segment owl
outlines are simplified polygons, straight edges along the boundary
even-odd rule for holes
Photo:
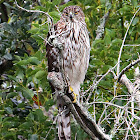
[[[79,6],[69,6],[65,8],[64,9],[62,15],[60,19],[54,26],[54,33],[56,37],[58,42],[62,44],[62,60],[63,64],[60,64],[60,53],[59,49],[55,47],[49,43],[46,46],[47,55],[48,61],[48,70],[49,74],[51,72],[60,73],[60,66],[62,65],[64,72],[65,78],[68,79],[68,85],[73,89],[74,93],[78,95],[78,97],[80,97],[79,93],[80,89],[80,84],[82,84],[85,78],[85,74],[86,74],[89,63],[90,51],[90,44],[88,32],[87,27],[85,22],[85,18],[84,14],[82,10]],[[60,140],[67,140],[71,139],[70,132],[70,112],[68,108],[66,107],[64,102],[59,98],[58,99],[57,103],[59,112],[58,127],[58,135]],[[52,87],[53,92],[55,92],[55,88],[52,83],[50,83]],[[49,32],[48,37],[49,38],[52,34],[53,33]]]

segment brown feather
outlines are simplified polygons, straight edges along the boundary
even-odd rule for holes
[[[57,36],[57,40],[63,45],[62,55],[63,63],[63,68],[65,72],[65,74],[64,74],[69,81],[69,85],[73,88],[74,92],[80,96],[79,94],[80,88],[80,84],[84,81],[85,75],[86,74],[89,62],[90,50],[90,45],[87,27],[86,28],[85,18],[84,14],[82,10],[79,6],[69,6],[64,9],[61,17],[59,21],[54,25],[55,35]],[[70,135],[70,113],[69,109],[61,99],[61,97],[59,97],[57,102],[59,114],[58,121],[59,126],[58,127],[58,131],[59,139],[62,140],[69,140],[71,139]],[[48,71],[51,72],[55,71],[56,72],[60,72],[59,53],[59,52],[58,48],[56,48],[48,44],[47,45],[47,49],[48,67]],[[52,86],[52,88],[56,88],[54,87]],[[50,36],[49,34],[48,37]]]

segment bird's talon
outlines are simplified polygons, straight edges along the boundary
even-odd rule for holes
[[[76,103],[77,95],[78,94],[74,93],[74,91],[72,87],[70,85],[70,91],[74,94],[74,98],[73,103]]]

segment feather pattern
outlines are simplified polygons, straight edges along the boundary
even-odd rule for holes
[[[80,7],[78,6],[69,6],[64,9],[63,12],[62,16],[59,21],[55,24],[54,29],[55,27],[55,34],[57,37],[58,41],[62,44],[63,44],[62,56],[63,62],[63,68],[65,73],[65,77],[67,77],[69,85],[73,88],[74,92],[79,95],[80,88],[80,84],[83,83],[88,66],[89,62],[90,50],[90,45],[87,27],[86,26],[84,14]],[[58,131],[59,139],[62,140],[67,140],[71,139],[70,136],[70,112],[68,108],[62,100],[61,98],[58,98],[57,104],[58,106],[59,115],[58,124],[59,124]],[[60,72],[59,53],[58,49],[51,46],[47,44],[47,48],[48,66],[48,71],[50,72],[54,71],[56,72]],[[54,91],[54,87],[52,87],[53,89]]]

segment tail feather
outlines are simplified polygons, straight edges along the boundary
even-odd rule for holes
[[[69,108],[66,107],[68,106],[63,105],[62,101],[58,106],[59,113],[58,120],[58,132],[59,140],[71,140],[71,135],[70,120],[70,112]]]
[[[70,121],[70,111],[68,107],[67,107],[65,103],[59,95],[57,97],[57,104],[59,113],[58,116],[58,134],[59,140],[71,140],[71,136]],[[60,91],[64,89],[64,82],[62,76],[63,75],[59,72],[56,72],[52,71],[54,72],[49,72],[48,75],[48,77],[47,77],[52,87],[52,91],[55,91],[57,94],[57,91]]]

